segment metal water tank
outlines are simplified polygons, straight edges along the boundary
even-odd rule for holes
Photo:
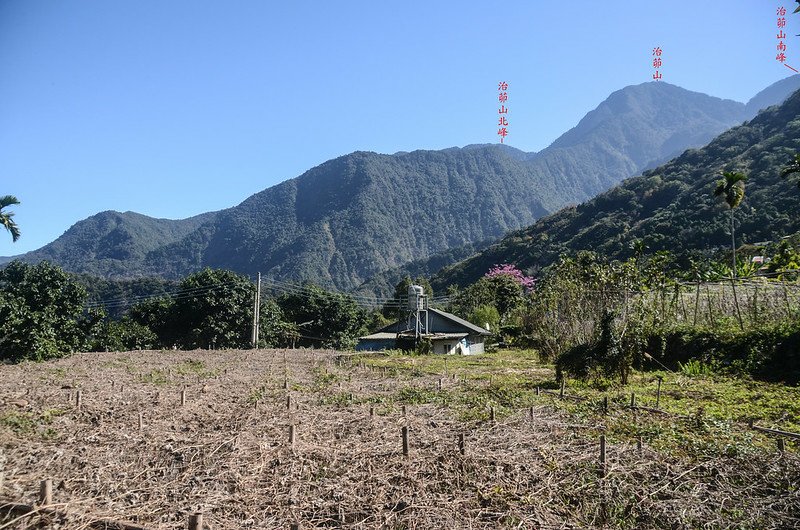
[[[422,305],[423,305],[422,301],[424,294],[424,290],[422,286],[414,285],[409,285],[408,290],[408,310],[418,310],[423,309]]]

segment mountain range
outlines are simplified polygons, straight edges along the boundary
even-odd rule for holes
[[[350,290],[379,275],[436,256],[441,264],[486,246],[486,242],[523,227],[568,205],[584,201],[628,178],[675,156],[688,148],[702,146],[722,132],[753,117],[759,109],[781,102],[800,85],[800,76],[793,76],[773,85],[753,97],[748,104],[716,98],[663,83],[645,83],[616,91],[552,144],[538,153],[527,153],[504,145],[475,145],[462,148],[385,155],[359,151],[326,162],[305,173],[253,195],[235,207],[178,221],[152,218],[131,212],[102,212],[75,224],[51,244],[18,257],[31,262],[48,259],[73,272],[116,278],[151,276],[175,279],[206,266],[229,269],[251,275],[261,271],[266,277],[280,280],[309,281],[340,290]],[[386,282],[376,282],[375,290],[384,291]]]
[[[631,242],[641,240],[649,252],[668,250],[675,252],[705,251],[731,247],[728,206],[712,194],[722,171],[738,171],[747,175],[744,199],[734,213],[737,245],[780,241],[782,237],[800,231],[800,191],[794,183],[780,178],[780,170],[794,162],[794,155],[800,151],[800,90],[780,104],[763,111],[750,121],[725,132],[701,149],[691,149],[666,164],[626,180],[619,185],[576,207],[569,207],[539,220],[531,226],[511,233],[495,244],[467,259],[440,271],[431,282],[436,290],[451,285],[466,285],[478,279],[495,263],[512,263],[532,273],[555,262],[563,254],[574,254],[580,250],[593,250],[609,258],[625,258],[632,254]]]

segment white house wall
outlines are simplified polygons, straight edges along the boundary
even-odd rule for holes
[[[482,354],[484,353],[484,343],[482,340],[479,342],[477,342],[470,345],[470,353],[471,355]]]
[[[466,337],[459,340],[454,339],[436,340],[432,341],[433,351],[434,354],[452,355],[457,355],[457,347],[460,346],[461,351],[461,355],[474,355],[484,353],[484,345],[482,337],[472,337],[473,342]]]

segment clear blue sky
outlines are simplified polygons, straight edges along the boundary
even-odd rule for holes
[[[17,254],[40,247],[59,236],[74,223],[102,210],[131,210],[157,217],[179,218],[236,205],[250,195],[337,156],[361,149],[384,153],[497,142],[497,82],[509,82],[509,145],[528,151],[541,150],[616,89],[652,80],[651,51],[656,46],[663,48],[663,81],[740,102],[792,72],[776,61],[776,9],[783,4],[789,12],[788,63],[800,67],[800,14],[791,16],[795,3],[757,0],[644,2],[616,1],[575,1],[431,2],[401,1],[271,2],[260,0],[214,1],[0,0],[0,195],[15,194],[23,203],[14,210],[23,235],[15,245],[0,233],[0,255]]]

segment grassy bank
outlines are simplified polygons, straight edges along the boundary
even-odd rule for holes
[[[432,403],[450,408],[464,421],[487,421],[493,410],[496,418],[507,416],[520,409],[545,404],[570,413],[576,421],[597,432],[604,432],[614,438],[634,440],[639,438],[665,450],[676,450],[687,455],[744,453],[754,450],[774,450],[777,439],[749,429],[748,422],[752,420],[760,426],[800,433],[800,388],[710,372],[707,366],[697,363],[686,364],[682,372],[658,371],[635,372],[625,388],[608,382],[591,383],[567,381],[564,394],[575,399],[559,399],[554,366],[541,362],[534,351],[510,351],[506,350],[473,357],[412,356],[396,353],[368,356],[363,359],[367,366],[398,381],[397,390],[392,399],[408,404]],[[660,409],[670,414],[662,414],[630,409],[632,393],[637,405]],[[420,382],[438,376],[442,382],[441,391],[438,384]],[[796,451],[796,445],[790,440],[786,447]],[[607,412],[603,404],[606,398],[609,404]]]

